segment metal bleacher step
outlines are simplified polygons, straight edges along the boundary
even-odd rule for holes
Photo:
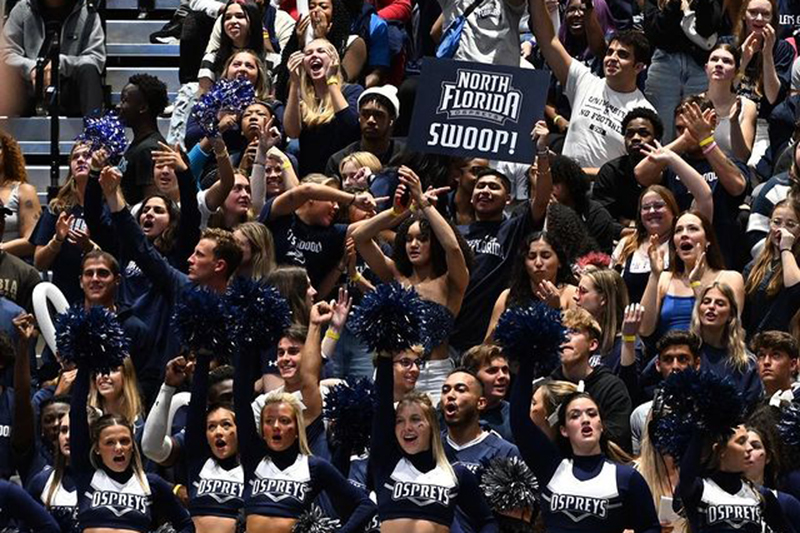
[[[138,10],[139,0],[106,0],[106,8],[110,10]],[[180,0],[155,0],[154,8],[158,10],[174,10],[178,8],[180,4]]]
[[[16,138],[25,156],[42,156],[50,153],[50,119],[46,117],[14,118],[0,118],[0,127]],[[59,143],[61,155],[67,155],[72,148],[75,138],[83,131],[83,122],[81,118],[73,118],[61,117],[59,123]],[[158,125],[162,135],[166,136],[169,129],[169,119],[158,119]],[[127,138],[132,140],[132,132],[127,130]]]
[[[107,20],[106,25],[106,44],[108,56],[127,57],[179,57],[179,44],[150,44],[148,35],[161,29],[166,21],[163,20]]]
[[[43,195],[45,198],[47,189],[50,184],[50,167],[45,165],[28,165],[26,167],[28,182],[37,188],[40,197],[40,201],[44,202]],[[65,165],[60,165],[60,184],[64,183],[67,175],[69,167]]]
[[[178,71],[178,67],[108,67],[106,71],[106,84],[111,87],[111,101],[113,105],[119,104],[121,92],[131,76],[138,73],[145,73],[153,75],[157,77],[167,85],[168,96],[171,103],[174,101],[180,86]]]

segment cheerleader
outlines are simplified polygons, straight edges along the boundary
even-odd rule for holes
[[[155,474],[145,474],[131,424],[128,420],[117,415],[105,414],[90,425],[86,414],[89,389],[90,373],[88,369],[79,367],[71,399],[71,436],[70,457],[78,498],[78,517],[83,533],[106,533],[110,530],[120,533],[145,533],[150,531],[155,513],[166,518],[178,533],[192,531],[192,521],[167,482]]]
[[[510,414],[512,431],[522,457],[537,477],[542,488],[542,502],[541,511],[547,531],[551,533],[573,532],[578,531],[616,533],[631,529],[637,533],[660,533],[661,530],[649,488],[641,475],[629,466],[617,464],[608,459],[616,454],[615,449],[609,446],[598,406],[588,393],[576,392],[568,396],[558,408],[558,432],[567,445],[568,456],[564,458],[557,447],[531,419],[530,414],[534,368],[532,359],[522,357],[520,361],[519,373],[513,388]]]
[[[313,501],[324,490],[340,517],[349,517],[338,532],[345,533],[361,531],[374,515],[374,506],[364,492],[354,487],[327,461],[311,455],[306,434],[302,402],[294,395],[287,392],[274,392],[267,394],[260,415],[261,437],[256,426],[251,405],[253,384],[261,374],[260,360],[256,352],[241,355],[235,367],[234,404],[241,461],[246,482],[243,496],[247,530],[255,532],[290,533],[299,517],[310,508]]]

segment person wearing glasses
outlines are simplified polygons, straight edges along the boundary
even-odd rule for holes
[[[776,204],[770,219],[770,231],[766,242],[758,256],[746,266],[744,273],[746,281],[745,290],[746,298],[743,316],[743,324],[749,336],[767,330],[789,331],[790,323],[800,307],[800,270],[797,259],[798,250],[797,237],[800,232],[800,215],[794,202],[789,199],[784,199]]]

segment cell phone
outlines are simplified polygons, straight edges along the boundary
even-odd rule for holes
[[[70,230],[75,231],[86,231],[86,221],[81,218],[77,217],[72,220],[70,226]]]

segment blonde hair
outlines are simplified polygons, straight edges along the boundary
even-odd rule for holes
[[[264,62],[257,52],[251,49],[241,49],[232,53],[226,61],[223,67],[221,77],[225,78],[230,67],[236,56],[243,54],[248,54],[255,60],[257,69],[256,83],[254,85],[255,95],[258,100],[266,100],[271,96],[272,88],[271,79]]]
[[[251,278],[257,280],[265,278],[274,270],[277,268],[275,257],[275,249],[273,237],[271,231],[263,224],[256,222],[245,222],[236,227],[233,231],[240,231],[250,244],[252,252],[252,259]]]
[[[305,68],[301,68],[299,97],[300,95],[300,100],[301,120],[304,127],[316,127],[331,122],[335,114],[330,94],[326,93],[322,99],[317,98],[314,86]],[[316,43],[322,41],[333,62],[340,65],[340,59],[339,54],[335,47],[326,39],[321,38],[312,40],[304,49],[310,47]],[[344,83],[345,79],[339,66],[337,73],[332,77],[337,79],[340,84]]]
[[[102,416],[91,425],[92,443],[92,447],[90,455],[90,461],[93,467],[98,470],[102,468],[102,462],[98,457],[99,453],[98,446],[101,432],[105,429],[115,426],[123,426],[129,431],[132,445],[132,456],[131,461],[135,476],[147,495],[151,493],[149,484],[144,469],[132,424],[123,417],[112,414],[107,414]]]
[[[402,408],[413,405],[418,405],[421,409],[425,418],[429,424],[431,429],[431,451],[438,467],[449,473],[454,481],[456,480],[456,475],[445,453],[442,442],[440,429],[438,420],[438,416],[428,395],[417,391],[413,391],[406,394],[398,403],[396,410],[398,414]]]
[[[589,312],[581,308],[573,308],[566,311],[563,315],[562,322],[566,328],[585,332],[593,338],[599,341],[602,336],[602,329],[599,324]]]
[[[305,176],[301,181],[301,183],[311,183],[328,186],[333,188],[340,189],[340,182],[337,178],[324,175],[320,173],[312,173]]]
[[[625,309],[629,302],[627,287],[621,275],[615,270],[593,266],[589,265],[584,272],[583,276],[588,277],[605,300],[605,305],[601,307],[598,323],[601,329],[600,344],[600,352],[605,355],[611,352],[624,320]]]
[[[383,167],[380,161],[376,156],[369,152],[363,151],[355,152],[344,157],[341,161],[338,169],[341,176],[346,163],[353,163],[357,168],[368,167],[372,173],[377,173],[381,171]]]
[[[312,455],[308,442],[306,432],[306,428],[303,411],[303,406],[298,398],[291,393],[279,391],[271,391],[266,395],[264,407],[262,408],[260,417],[259,432],[263,434],[263,423],[264,413],[268,405],[284,403],[289,406],[293,413],[297,427],[297,432],[299,448],[300,453],[304,455]]]
[[[733,289],[727,284],[716,281],[704,289],[696,301],[692,314],[690,330],[694,333],[704,342],[702,332],[702,325],[700,321],[700,307],[704,298],[711,289],[718,289],[728,301],[730,309],[729,317],[722,337],[727,340],[726,347],[728,355],[726,363],[732,368],[743,372],[746,371],[752,359],[746,351],[744,331],[739,318],[739,312]]]
[[[557,411],[565,399],[577,392],[578,386],[573,382],[554,380],[549,378],[545,378],[538,383],[534,384],[533,392],[541,390],[545,412],[548,417]]]
[[[768,233],[761,251],[754,263],[745,285],[745,293],[749,296],[755,294],[759,289],[766,275],[772,271],[772,276],[766,290],[766,295],[771,298],[777,295],[784,288],[783,279],[783,267],[780,258],[780,251],[777,255],[771,241],[771,235]],[[775,211],[779,208],[789,208],[797,218],[800,219],[800,214],[795,203],[788,198],[777,203],[773,209],[771,216],[774,216]],[[796,258],[799,250],[800,252],[800,238],[793,243],[792,252]],[[773,267],[773,261],[777,261],[777,264]]]
[[[130,357],[126,357],[123,361],[121,373],[122,373],[122,394],[123,398],[122,403],[123,412],[122,416],[132,425],[144,412],[136,375],[135,368]],[[97,409],[105,413],[103,406],[104,401],[99,391],[96,386],[96,381],[93,379],[90,384],[90,389],[89,406]]]

